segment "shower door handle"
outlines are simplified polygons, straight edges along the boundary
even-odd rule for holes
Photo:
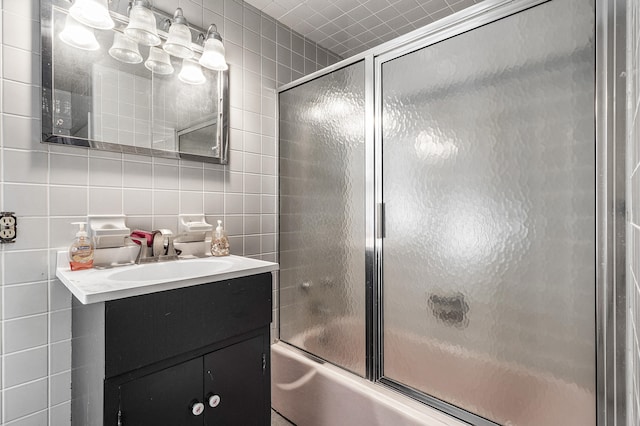
[[[376,203],[376,238],[380,239],[381,238],[385,238],[385,203]]]

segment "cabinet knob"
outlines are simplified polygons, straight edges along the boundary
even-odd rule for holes
[[[208,402],[209,406],[213,408],[217,407],[220,403],[221,399],[219,395],[215,395],[211,394],[208,397]]]
[[[196,400],[194,400],[191,404],[190,410],[194,416],[198,416],[201,415],[204,411],[205,407],[203,403]]]

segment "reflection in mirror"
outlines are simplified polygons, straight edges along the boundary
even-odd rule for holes
[[[42,105],[42,141],[127,153],[186,159],[226,164],[228,152],[228,71],[213,70],[201,67],[198,61],[202,53],[202,45],[209,33],[189,25],[194,57],[186,60],[169,55],[161,46],[151,47],[140,45],[122,33],[128,22],[121,5],[126,1],[110,2],[111,16],[116,24],[114,29],[100,30],[83,25],[69,15],[70,2],[63,0],[42,0],[42,58],[43,72]],[[172,17],[153,9],[161,39],[166,40]],[[181,25],[187,21],[176,13]]]

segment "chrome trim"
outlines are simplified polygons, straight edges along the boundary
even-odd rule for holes
[[[376,256],[376,240],[375,189],[376,176],[373,167],[376,147],[374,135],[374,129],[375,117],[374,112],[375,90],[374,57],[370,55],[364,59],[365,85],[365,262],[366,292],[365,296],[366,326],[366,342],[365,347],[366,353],[365,357],[366,361],[365,374],[367,379],[372,380],[377,379],[375,374],[377,339],[375,335],[377,317],[374,312],[375,298],[374,291],[377,287],[378,276],[375,272]]]
[[[626,27],[626,5],[624,0],[596,0],[596,97],[595,101],[596,113],[596,245],[597,249],[596,258],[597,267],[596,278],[596,357],[598,425],[616,426],[626,424],[626,286],[625,245],[625,136],[626,130],[625,99],[626,85],[624,73],[626,69],[625,45]]]

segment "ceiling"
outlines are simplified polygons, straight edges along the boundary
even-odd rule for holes
[[[272,0],[245,0],[245,1],[306,37],[344,58],[354,55],[435,21],[481,1],[480,0]]]

